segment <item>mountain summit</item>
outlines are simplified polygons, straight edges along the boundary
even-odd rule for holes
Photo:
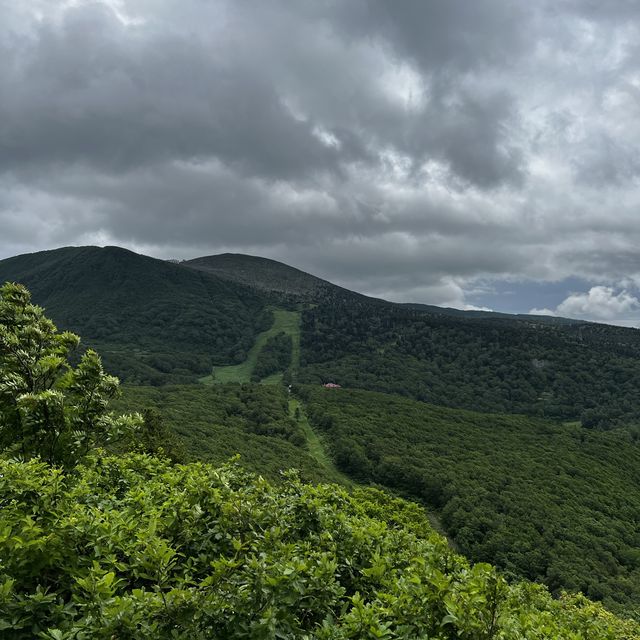
[[[367,298],[361,294],[349,290],[281,262],[266,258],[241,254],[226,253],[197,258],[179,263],[194,269],[215,275],[226,280],[251,287],[269,294],[278,294],[308,302],[317,302],[322,299],[339,297],[350,298]]]

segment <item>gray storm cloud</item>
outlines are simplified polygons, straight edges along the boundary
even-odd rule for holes
[[[359,290],[395,299],[464,306],[478,281],[560,281],[577,275],[590,283],[583,306],[580,291],[562,308],[599,315],[614,320],[637,307],[612,304],[611,300],[640,281],[638,176],[640,172],[640,59],[637,3],[578,1],[523,3],[507,0],[369,1],[213,1],[113,0],[100,2],[39,0],[18,3],[0,0],[0,257],[67,244],[120,244],[162,257],[189,257],[226,250],[252,252],[287,261]]]

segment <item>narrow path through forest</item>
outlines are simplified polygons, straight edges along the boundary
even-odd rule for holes
[[[296,398],[289,398],[289,408],[290,416],[298,422],[306,438],[308,450],[309,454],[333,476],[335,477],[337,482],[349,487],[354,487],[356,483],[338,469],[327,452],[321,437],[316,433],[309,422],[305,412],[303,403]],[[453,540],[448,534],[441,522],[439,516],[428,507],[424,507],[431,526],[438,533],[447,539],[448,543],[456,552],[460,553],[460,550]],[[296,409],[299,411],[296,417]]]
[[[335,481],[348,486],[353,486],[353,481],[347,476],[338,470],[333,461],[327,452],[320,436],[312,428],[307,417],[302,404],[297,398],[289,398],[289,409],[290,415],[300,426],[306,438],[308,450],[309,454],[337,480]]]
[[[237,365],[216,367],[212,374],[199,380],[206,384],[233,382],[245,383],[250,381],[259,353],[269,338],[281,332],[291,336],[292,340],[292,356],[290,366],[294,379],[300,364],[300,326],[301,320],[299,312],[273,309],[274,319],[272,327],[258,335],[245,361]],[[306,439],[308,452],[327,472],[334,481],[348,487],[353,487],[356,483],[338,469],[329,455],[321,437],[313,429],[305,412],[304,405],[298,398],[289,397],[289,414],[299,425]],[[452,547],[457,550],[455,543],[449,538],[437,515],[427,508],[427,514],[432,526],[437,532],[446,537]],[[278,384],[282,382],[283,372],[279,372],[261,380],[261,384]]]
[[[217,366],[210,375],[200,378],[200,382],[206,384],[215,384],[233,382],[246,383],[251,381],[251,376],[256,365],[258,355],[268,339],[282,332],[291,336],[293,346],[291,368],[296,372],[300,361],[300,313],[295,311],[289,311],[281,309],[273,309],[274,322],[271,327],[258,335],[254,344],[250,350],[245,361],[237,365]],[[260,381],[266,384],[276,384],[282,381],[282,371]]]

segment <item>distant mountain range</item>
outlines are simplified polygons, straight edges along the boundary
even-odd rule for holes
[[[351,291],[293,267],[271,259],[241,254],[226,253],[179,262],[179,264],[209,273],[238,284],[249,286],[262,292],[305,302],[325,302],[329,298],[336,300],[341,298],[346,300],[355,299],[394,305],[423,312],[470,318],[497,318],[525,320],[548,324],[564,324],[581,323],[585,321],[558,317],[524,314],[511,314],[480,310],[466,310],[416,303],[392,303]]]
[[[258,335],[272,326],[274,308],[299,313],[301,329],[296,379],[312,383],[335,381],[345,386],[392,392],[444,405],[486,411],[516,412],[577,420],[601,427],[640,419],[640,400],[635,400],[640,383],[640,331],[561,318],[451,309],[419,304],[395,304],[353,292],[282,263],[264,258],[235,254],[203,257],[177,263],[144,256],[118,247],[68,247],[0,260],[0,280],[22,281],[32,291],[33,297],[60,326],[80,333],[86,344],[98,347],[108,367],[129,383],[192,383],[211,372],[212,367],[244,363]]]
[[[67,314],[74,318],[76,303],[95,303],[94,297],[104,304],[116,297],[123,301],[141,303],[148,297],[159,294],[170,305],[176,303],[176,287],[184,287],[192,293],[200,287],[203,281],[216,281],[218,291],[228,298],[235,289],[244,298],[250,289],[261,298],[265,296],[281,300],[309,303],[323,302],[328,299],[361,300],[431,313],[470,318],[496,318],[532,320],[544,323],[574,323],[583,321],[552,317],[521,314],[516,315],[489,311],[469,311],[416,303],[392,303],[349,290],[276,260],[250,255],[229,253],[200,257],[189,260],[163,260],[146,256],[116,246],[66,247],[11,257],[0,261],[0,279],[21,281],[29,287],[35,299],[57,317]],[[65,299],[70,290],[73,285],[73,300],[70,308]],[[221,281],[240,286],[231,288],[222,286]],[[206,280],[196,275],[195,271],[208,276]]]

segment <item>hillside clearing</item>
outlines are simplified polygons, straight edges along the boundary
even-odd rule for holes
[[[344,474],[339,471],[326,451],[322,440],[310,425],[302,404],[298,399],[289,398],[289,416],[295,420],[302,430],[306,438],[308,450],[308,454],[322,467],[327,471],[330,476],[334,476],[336,481],[347,486],[353,486],[354,483]],[[296,417],[296,409],[298,414]]]
[[[200,382],[207,384],[222,384],[231,382],[242,383],[247,383],[251,381],[251,376],[256,364],[259,353],[269,339],[280,333],[284,333],[291,336],[293,344],[293,349],[291,367],[294,372],[298,370],[300,359],[300,313],[295,311],[288,311],[276,308],[273,312],[274,320],[273,325],[267,330],[259,334],[245,361],[237,365],[215,367],[211,375],[200,378]],[[266,384],[276,384],[281,383],[283,371],[267,377],[262,382]]]

